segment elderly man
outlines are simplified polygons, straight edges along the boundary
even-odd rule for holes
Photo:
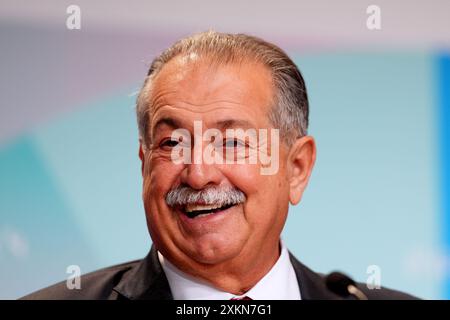
[[[300,202],[314,166],[316,151],[314,139],[307,135],[308,119],[308,100],[304,81],[297,67],[283,51],[274,45],[257,38],[241,34],[229,34],[206,32],[179,41],[165,51],[153,61],[137,101],[137,116],[140,135],[139,156],[142,162],[143,198],[148,227],[153,243],[150,253],[145,259],[112,267],[82,276],[80,290],[70,290],[62,283],[29,295],[29,299],[61,298],[66,299],[294,299],[388,298],[403,299],[411,296],[387,289],[369,290],[364,285],[354,284],[358,294],[340,292],[327,285],[324,277],[303,266],[288,250],[280,238],[288,213],[289,203],[294,205]]]

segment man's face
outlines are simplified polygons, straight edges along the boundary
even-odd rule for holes
[[[276,248],[287,215],[289,198],[289,186],[286,170],[287,150],[283,143],[279,143],[279,166],[277,172],[271,175],[261,175],[261,162],[240,164],[176,163],[172,160],[172,151],[177,142],[170,139],[175,129],[185,129],[191,134],[193,146],[196,137],[194,133],[194,121],[201,121],[203,131],[215,127],[225,134],[225,129],[273,129],[268,117],[274,92],[270,73],[264,66],[254,63],[248,63],[212,66],[207,61],[201,62],[179,57],[165,65],[154,81],[152,89],[149,131],[150,147],[142,152],[144,185],[143,197],[149,229],[155,246],[167,257],[187,263],[218,264],[236,258],[240,255],[255,255],[267,248]],[[218,190],[234,190],[245,197],[236,204],[209,211],[210,215],[198,215],[188,214],[186,206],[169,206],[166,200],[167,194],[178,187],[184,187],[195,192],[211,188]],[[243,148],[238,141],[223,141],[224,149]],[[192,159],[198,159],[202,150],[193,147]],[[201,203],[190,205],[189,209],[195,208],[204,209]]]

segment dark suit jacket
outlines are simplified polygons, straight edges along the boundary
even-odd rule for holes
[[[54,299],[68,299],[72,300],[87,299],[107,299],[111,300],[132,299],[169,300],[173,299],[167,279],[159,262],[156,250],[153,246],[146,258],[106,268],[81,276],[81,289],[69,290],[66,286],[66,282],[62,282],[28,295],[22,298],[27,300]],[[335,299],[343,298],[328,290],[325,284],[324,276],[314,272],[298,261],[291,253],[290,258],[297,277],[302,300],[318,299],[322,300]],[[364,284],[358,284],[359,288],[366,294],[369,299],[414,299],[415,297],[394,290],[384,289],[369,290]]]

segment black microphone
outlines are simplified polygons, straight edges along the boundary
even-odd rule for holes
[[[367,296],[357,287],[355,282],[349,277],[344,274],[337,272],[332,272],[327,276],[325,280],[327,288],[334,293],[342,297],[347,297],[351,295],[355,297],[359,300],[368,300]]]

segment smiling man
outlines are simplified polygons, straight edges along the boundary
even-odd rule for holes
[[[268,274],[280,257],[280,235],[287,216],[289,200],[294,204],[299,202],[314,164],[315,148],[313,138],[304,135],[308,112],[306,94],[301,76],[291,61],[274,47],[254,38],[207,33],[180,42],[154,62],[148,79],[138,100],[138,114],[141,136],[141,155],[144,183],[143,197],[150,234],[164,264],[176,266],[177,270],[207,283],[215,288],[210,294],[216,298],[244,294]],[[290,126],[282,133],[287,142],[282,144],[272,141],[281,160],[276,175],[261,175],[260,162],[253,164],[235,161],[207,164],[202,161],[205,149],[196,147],[204,140],[203,136],[194,136],[194,124],[197,120],[203,127],[225,133],[231,129],[267,130]],[[215,150],[219,155],[236,154],[241,150],[248,154],[256,149],[266,149],[267,139],[250,146],[246,137],[225,138],[219,143],[214,140]],[[173,149],[180,141],[172,139],[173,131],[182,128],[193,136],[189,143],[192,147],[192,163],[173,164]],[[295,83],[297,92],[286,98],[277,97],[280,84]],[[296,280],[294,270],[286,259],[286,265],[280,265],[286,278],[279,279],[288,285]],[[282,112],[272,106],[283,100],[294,100],[298,107],[293,109],[286,105]],[[298,288],[283,298],[299,298]],[[279,82],[270,72],[280,68]],[[180,293],[182,297],[195,298],[187,293]],[[289,60],[290,68],[281,69]],[[201,292],[203,298],[208,298],[208,292]],[[167,271],[170,284],[173,276]],[[214,290],[223,291],[223,296]]]
[[[307,135],[308,117],[308,102],[305,84],[297,67],[283,51],[272,44],[251,36],[205,32],[179,41],[165,51],[153,61],[137,101],[137,114],[140,137],[139,156],[142,162],[143,198],[148,227],[153,243],[149,255],[144,259],[97,271],[81,277],[81,290],[70,290],[62,283],[25,297],[32,299],[60,298],[65,299],[338,299],[353,296],[329,290],[323,277],[304,266],[290,253],[280,238],[288,213],[289,204],[295,205],[300,202],[314,166],[316,151],[314,139]],[[387,289],[369,290],[364,285],[356,284],[360,291],[358,297],[381,298],[411,298],[407,295]]]

